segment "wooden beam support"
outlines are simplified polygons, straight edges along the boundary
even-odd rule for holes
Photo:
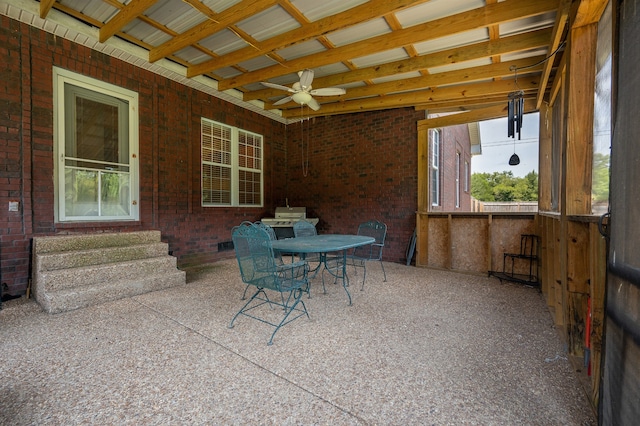
[[[572,21],[572,28],[575,28],[587,25],[598,23],[609,1],[610,0],[580,0]]]
[[[319,101],[326,100],[343,100],[376,96],[382,93],[388,93],[409,91],[422,89],[433,88],[440,86],[469,83],[496,78],[514,76],[509,66],[526,66],[539,62],[542,57],[533,57],[524,59],[470,68],[447,72],[436,73],[418,77],[391,81],[368,86],[357,87],[349,89],[345,95],[330,97],[326,97],[318,98]],[[537,73],[542,69],[542,65],[538,65],[526,70],[530,73]],[[251,92],[245,95],[244,100],[257,99],[254,93]],[[275,94],[283,94],[283,91],[276,91]]]
[[[548,44],[548,40],[551,34],[550,30],[545,29],[529,33],[516,35],[502,38],[500,40],[483,42],[457,48],[397,61],[391,63],[358,69],[343,73],[314,79],[314,87],[328,87],[345,85],[354,82],[372,80],[394,75],[427,69],[445,64],[453,64],[490,57],[496,55],[501,55],[539,48]]]
[[[552,32],[551,40],[547,54],[550,55],[557,50],[562,42],[562,38],[565,33],[565,27],[566,27],[570,9],[571,0],[561,0],[556,16],[556,20]],[[544,65],[544,69],[541,78],[541,89],[546,88],[556,57],[549,59]],[[538,109],[539,109],[543,101],[545,93],[545,90],[540,90],[538,94],[536,105]]]
[[[507,101],[505,97],[504,102],[500,105],[492,107],[474,110],[423,120],[419,122],[419,127],[434,128],[438,128],[492,119],[506,117],[507,115]],[[525,101],[525,113],[534,112],[535,100],[531,97]],[[505,126],[505,136],[507,132],[507,130]]]
[[[395,11],[427,1],[428,0],[373,0],[366,3],[347,10],[338,14],[329,16],[307,24],[301,25],[300,27],[268,39],[256,45],[248,46],[215,59],[207,61],[192,67],[190,73],[200,74],[243,62],[259,56],[268,54],[276,50],[291,46],[355,24],[377,18],[383,15],[380,11]],[[184,47],[197,41],[186,39],[178,45]],[[163,51],[153,52],[153,59],[157,60]],[[197,36],[197,31],[193,31],[197,38],[201,39],[203,35]],[[281,2],[285,5],[289,2]],[[212,31],[207,28],[207,32]]]
[[[513,91],[513,82],[504,80],[485,83],[479,83],[432,89],[431,90],[417,91],[366,99],[360,99],[323,105],[319,112],[306,109],[300,112],[300,108],[283,111],[283,117],[290,118],[339,114],[369,110],[377,110],[404,107],[411,107],[415,105],[454,99],[461,100],[479,98],[501,94],[506,98],[508,93]],[[537,85],[538,81],[536,77],[519,78],[519,85],[527,95],[537,91]]]
[[[567,215],[591,214],[591,196],[593,149],[593,130],[594,108],[595,74],[596,68],[595,59],[597,40],[597,23],[578,27],[571,30],[568,70],[569,79],[567,79],[568,91],[567,131],[566,170],[566,197],[564,201]]]
[[[40,3],[40,8],[39,15],[41,19],[45,19],[55,2],[55,0],[41,0]]]
[[[539,147],[538,174],[539,178],[538,185],[538,205],[540,211],[552,211],[551,201],[552,152],[552,118],[553,116],[552,107],[543,102],[539,109]]]
[[[103,43],[131,21],[136,18],[151,6],[157,2],[157,0],[133,0],[125,6],[102,27],[99,31],[99,41]]]
[[[175,52],[190,45],[196,44],[199,41],[229,26],[278,3],[278,0],[244,0],[201,23],[195,26],[155,48],[150,49],[149,56],[149,61],[154,62]],[[212,70],[208,69],[200,73],[203,74]],[[254,49],[250,45],[249,49]]]
[[[367,55],[372,51],[372,45],[378,51],[401,47],[407,44],[422,42],[471,30],[540,14],[556,10],[559,0],[538,0],[534,2],[527,0],[507,0],[501,2],[403,29],[361,41],[289,61],[285,63],[265,68],[227,79],[219,81],[219,90],[225,90],[238,87],[258,81],[264,81],[288,72],[296,72],[305,68],[314,68]],[[199,74],[191,68],[186,71],[189,78]]]

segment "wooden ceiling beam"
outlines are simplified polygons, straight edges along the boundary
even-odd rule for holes
[[[562,38],[565,33],[571,2],[571,0],[561,0],[556,16],[556,18],[551,37],[547,54],[550,55],[560,48],[562,42]],[[541,89],[538,94],[536,101],[536,107],[539,109],[543,101],[546,87],[556,58],[550,58],[544,65],[544,67],[541,78]]]
[[[540,57],[535,57],[502,63],[493,64],[466,69],[431,74],[424,76],[381,83],[374,86],[353,88],[348,91],[344,99],[371,96],[383,93],[394,93],[425,88],[431,88],[449,85],[454,85],[465,84],[478,81],[512,76],[513,72],[508,68],[512,65],[517,66],[531,65],[539,61]],[[531,73],[538,73],[543,66],[539,65],[526,70]],[[511,90],[516,90],[515,85]]]
[[[424,89],[433,88],[448,85],[455,85],[466,84],[482,80],[490,80],[496,78],[508,77],[513,75],[513,71],[509,70],[511,66],[523,67],[539,62],[542,57],[535,57],[506,62],[493,64],[471,68],[440,73],[428,74],[423,76],[386,82],[369,86],[358,87],[349,89],[345,95],[330,97],[326,97],[316,98],[320,101],[325,100],[331,101],[352,99]],[[543,67],[540,63],[539,65],[526,70],[530,73],[539,73]],[[512,90],[516,90],[515,85]]]
[[[102,44],[108,39],[119,31],[130,22],[142,14],[150,7],[158,1],[156,0],[133,0],[125,6],[103,26],[99,29],[99,40]]]
[[[572,19],[572,28],[576,28],[582,26],[598,22],[610,0],[580,0],[575,15],[574,19]]]
[[[192,66],[188,71],[189,76],[198,75],[210,71],[243,62],[261,55],[265,55],[273,51],[294,45],[358,23],[378,18],[390,10],[397,11],[429,0],[372,0],[366,3],[337,14],[329,16],[266,40],[262,41],[259,46],[248,46],[215,59]]]
[[[304,116],[314,116],[340,114],[350,112],[406,107],[433,102],[439,102],[456,99],[461,100],[475,98],[481,98],[503,94],[505,101],[508,95],[513,89],[513,82],[505,80],[501,80],[492,82],[469,84],[424,90],[392,95],[354,100],[329,104],[323,104],[319,111],[312,111],[306,108],[301,112],[299,107],[282,111],[283,117],[288,118]],[[539,78],[535,77],[526,77],[518,80],[520,88],[527,94],[537,91]]]
[[[39,15],[41,19],[45,19],[55,2],[55,0],[41,0],[40,2],[39,11]]]
[[[218,86],[220,90],[226,90],[259,81],[264,81],[276,76],[306,68],[313,68],[368,55],[377,52],[389,50],[409,44],[421,42],[514,20],[545,13],[557,9],[558,0],[538,0],[534,2],[527,0],[508,0],[494,4],[438,19],[336,48],[299,58],[280,64],[220,81]],[[187,77],[194,77],[191,67],[187,71]]]
[[[466,111],[484,108],[491,106],[502,105],[506,104],[504,95],[499,95],[495,96],[488,96],[480,98],[476,98],[461,100],[456,99],[454,100],[439,102],[433,102],[425,104],[419,104],[414,106],[415,110],[420,111],[424,110],[429,114],[436,114],[456,112]],[[534,98],[534,95],[526,95],[530,98]]]
[[[471,110],[455,114],[448,115],[420,120],[418,124],[418,130],[445,127],[493,119],[507,117],[507,106],[505,102],[503,105],[498,105],[480,109]],[[536,112],[535,103],[535,97],[525,99],[525,113]],[[505,135],[507,129],[505,127]]]
[[[175,52],[183,48],[193,44],[250,16],[277,4],[279,0],[243,0],[233,6],[197,25],[157,47],[150,50],[149,55],[149,61],[154,62]],[[204,72],[212,71],[210,69]]]
[[[196,10],[207,17],[207,18],[214,21],[217,14],[208,7],[202,2],[198,0],[183,0],[183,1],[191,6]]]
[[[318,88],[344,85],[354,82],[372,80],[398,74],[422,70],[438,66],[457,63],[538,48],[548,44],[551,33],[549,29],[507,37],[494,41],[489,41],[447,50],[394,62],[350,71],[325,77],[315,79],[313,85]],[[244,93],[244,101],[258,99],[267,100],[284,92],[273,89],[264,89],[256,91]],[[348,89],[347,96],[352,89]]]

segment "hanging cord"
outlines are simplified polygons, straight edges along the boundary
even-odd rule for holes
[[[566,43],[566,39],[559,44],[559,46],[552,53],[543,59],[533,64],[525,66],[519,67],[511,66],[510,69],[516,71],[531,68],[543,63],[544,63],[550,59],[562,48],[563,48]]]
[[[304,177],[308,177],[309,167],[309,155],[310,137],[308,134],[306,158],[305,157],[305,151],[304,147],[305,143],[304,134],[304,124],[305,118],[304,120],[304,116],[301,120],[301,139],[302,151],[301,149],[302,155],[302,172]],[[301,116],[303,115],[303,111],[304,105],[301,104]],[[308,124],[308,129],[307,134],[309,133],[310,127]]]

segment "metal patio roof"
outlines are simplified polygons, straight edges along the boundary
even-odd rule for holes
[[[136,62],[158,72],[158,67],[169,69],[186,81],[204,85],[285,120],[302,116],[327,115],[402,107],[414,107],[434,114],[473,109],[506,107],[508,92],[524,90],[527,111],[536,110],[550,89],[556,67],[561,60],[562,47],[571,0],[171,0],[0,0],[5,6],[3,13],[13,15],[31,11],[42,28],[62,25],[96,38],[92,45],[108,53],[122,50],[126,45],[137,53]],[[314,97],[322,106],[317,112],[292,102],[276,106],[272,104],[288,95],[284,91],[265,87],[260,83],[266,81],[289,87],[299,79],[298,72],[304,69],[314,70],[313,88],[338,87],[346,89],[345,95]]]

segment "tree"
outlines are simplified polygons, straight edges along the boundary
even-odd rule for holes
[[[524,201],[537,201],[538,197],[538,175],[534,170],[522,178],[518,177],[514,177],[512,171],[501,171],[503,172],[485,173],[474,173],[471,178],[471,195],[479,201],[497,201],[501,202]]]
[[[593,164],[592,189],[592,199],[594,203],[600,203],[607,202],[609,197],[609,169],[610,157],[608,154],[594,153]]]

